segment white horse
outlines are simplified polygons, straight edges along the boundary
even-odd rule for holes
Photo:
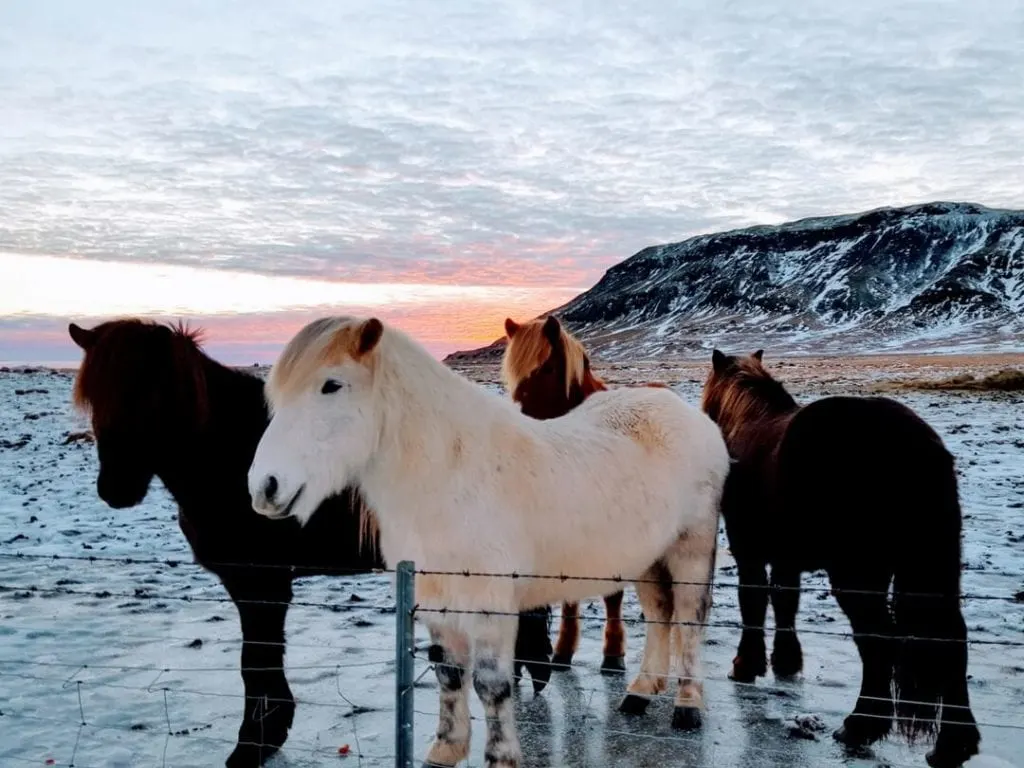
[[[454,373],[402,332],[373,318],[331,317],[309,323],[288,344],[270,373],[267,390],[273,415],[257,449],[248,477],[255,511],[272,518],[295,517],[304,525],[323,498],[351,484],[359,487],[378,521],[382,554],[387,562],[415,561],[417,610],[444,656],[435,660],[441,690],[439,724],[426,763],[453,766],[469,754],[470,722],[465,674],[468,668],[487,717],[486,765],[515,768],[521,759],[511,697],[517,612],[561,601],[579,601],[620,591],[624,580],[634,581],[648,627],[641,667],[619,709],[640,714],[654,696],[665,690],[670,671],[680,682],[672,724],[680,728],[699,728],[703,706],[700,660],[703,625],[710,606],[721,492],[731,463],[719,429],[708,417],[666,388],[623,388],[596,393],[564,417],[542,421],[523,415],[515,404]],[[512,573],[554,575],[549,580],[491,575]]]

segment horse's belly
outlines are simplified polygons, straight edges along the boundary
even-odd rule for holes
[[[630,580],[609,580],[575,579],[570,578],[565,581],[531,579],[531,585],[525,585],[517,590],[518,608],[524,610],[564,602],[579,602],[588,599],[602,597],[620,591],[629,584]]]

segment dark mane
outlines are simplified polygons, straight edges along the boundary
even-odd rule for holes
[[[792,413],[799,405],[782,384],[778,381],[762,366],[759,356],[752,355],[743,357],[723,357],[713,367],[706,384],[702,399],[702,407],[720,427],[727,440],[743,425],[760,423],[765,418]]]
[[[209,409],[205,364],[214,364],[200,348],[204,329],[191,327],[186,323],[165,324],[134,318],[107,321],[93,328],[95,342],[86,352],[74,382],[73,401],[77,407],[90,413],[98,424],[108,423],[119,407],[123,406],[126,393],[148,391],[165,376],[172,377],[177,414],[188,423],[201,427],[208,419]]]
[[[191,342],[195,347],[200,348],[205,340],[205,329],[201,327],[191,327],[187,321],[180,320],[175,323],[168,325],[174,333]]]

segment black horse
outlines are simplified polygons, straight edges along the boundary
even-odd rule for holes
[[[835,738],[851,747],[859,748],[886,737],[896,716],[898,730],[911,741],[938,728],[937,742],[926,760],[937,768],[958,766],[977,753],[980,735],[970,708],[967,686],[967,629],[960,609],[961,535],[962,518],[953,458],[936,432],[908,408],[889,398],[828,396],[801,407],[762,365],[762,351],[743,357],[727,356],[715,349],[701,407],[718,423],[735,462],[725,489],[722,508],[731,550],[738,564],[740,609],[744,627],[731,678],[750,683],[767,671],[763,625],[770,595],[777,626],[771,661],[777,676],[793,675],[802,669],[802,653],[795,629],[801,572],[823,569],[828,573],[836,599],[851,623],[863,667],[860,697]],[[891,608],[887,595],[891,582],[894,593]],[[771,585],[765,574],[771,565]]]
[[[198,563],[219,577],[238,610],[242,632],[241,670],[245,691],[245,704],[236,747],[225,763],[230,768],[259,766],[282,747],[293,720],[295,705],[284,671],[286,613],[293,596],[292,580],[306,576],[363,573],[384,567],[373,531],[366,546],[360,546],[359,497],[352,489],[325,501],[304,528],[294,520],[272,521],[252,511],[246,476],[257,445],[269,419],[261,378],[212,361],[199,347],[199,332],[133,319],[105,322],[90,330],[70,324],[69,335],[85,353],[75,381],[74,402],[90,413],[99,459],[98,496],[112,508],[134,507],[144,499],[154,475],[160,479],[179,505],[178,521]],[[522,612],[516,649],[517,673],[525,665],[539,694],[551,675],[547,611]]]

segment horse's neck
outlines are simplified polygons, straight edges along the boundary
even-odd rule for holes
[[[596,392],[608,390],[608,388],[604,381],[595,375],[589,369],[586,370],[582,381],[580,385],[582,392],[582,398],[585,399]]]
[[[397,536],[408,543],[429,532],[436,538],[438,516],[449,510],[445,500],[480,474],[479,465],[496,455],[495,436],[514,434],[518,415],[511,405],[447,369],[432,368],[428,371],[417,371],[418,377],[413,383],[408,376],[393,379],[388,392],[381,395],[383,424],[378,449],[369,465],[357,480],[369,507],[377,513],[386,558]]]
[[[760,467],[765,466],[774,460],[777,453],[777,448],[786,429],[799,409],[795,407],[753,419],[744,420],[724,430],[728,447],[732,456],[742,462]]]
[[[157,473],[179,505],[191,508],[200,505],[229,503],[247,493],[247,470],[268,419],[261,380],[249,374],[230,369],[208,358],[203,358],[208,404],[208,416],[204,424],[197,429],[184,431],[172,439]]]

